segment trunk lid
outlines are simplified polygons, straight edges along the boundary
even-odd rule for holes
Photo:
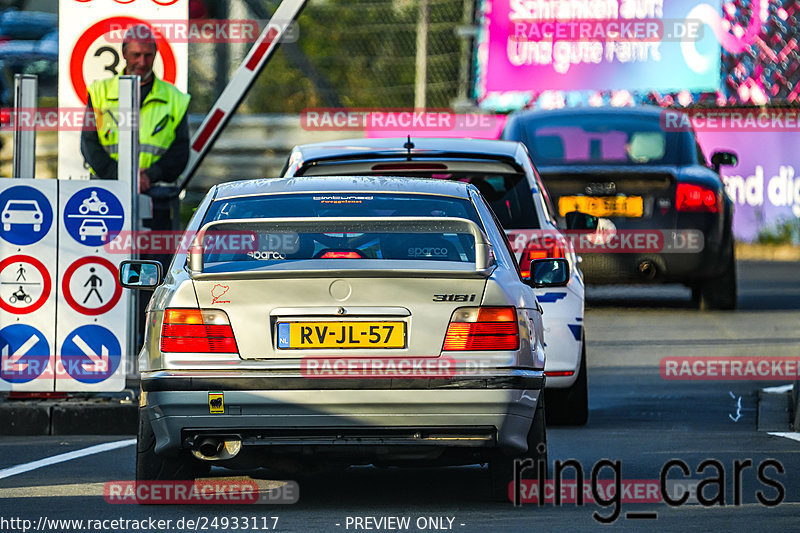
[[[552,197],[560,219],[568,212],[576,210],[612,220],[617,228],[669,228],[675,225],[676,167],[664,166],[638,167],[622,166],[554,166],[540,168],[541,176]]]
[[[452,312],[459,307],[480,304],[486,284],[486,278],[469,279],[385,277],[381,278],[333,276],[307,279],[209,280],[195,280],[194,285],[200,308],[223,309],[229,316],[241,359],[291,359],[311,356],[322,357],[439,357]]]

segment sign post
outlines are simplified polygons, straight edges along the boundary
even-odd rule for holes
[[[36,127],[23,128],[19,113],[24,113],[28,115],[33,115],[37,107],[38,85],[38,76],[18,74],[15,77],[15,109],[17,114],[15,118],[13,152],[13,178],[35,179]]]
[[[131,116],[130,127],[121,129],[119,133],[119,160],[118,171],[120,179],[130,180],[132,213],[131,227],[136,234],[144,229],[140,221],[144,218],[140,212],[140,200],[138,175],[139,171],[139,132],[140,86],[140,76],[121,76],[119,92],[120,114]],[[134,352],[138,344],[139,318],[139,294],[136,290],[129,298],[128,307],[128,333],[125,340],[130,350]],[[132,377],[137,374],[135,353],[131,353],[128,374]],[[131,250],[131,259],[137,259],[138,255],[135,250]]]

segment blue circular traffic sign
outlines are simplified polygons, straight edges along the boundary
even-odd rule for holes
[[[124,224],[124,209],[122,204],[112,192],[99,187],[90,187],[81,190],[73,195],[68,201],[64,209],[64,227],[72,238],[79,243],[91,247],[102,246],[111,241],[119,234]]]
[[[39,377],[48,367],[51,357],[50,347],[44,335],[34,327],[23,324],[14,324],[0,330],[0,378],[10,383],[20,384],[32,381]]]
[[[61,363],[65,372],[74,379],[82,383],[93,384],[104,381],[113,375],[119,366],[122,356],[122,352],[119,341],[111,331],[99,325],[88,325],[77,328],[67,335],[61,349]]]
[[[47,197],[41,192],[31,186],[13,186],[0,193],[0,237],[9,243],[21,246],[31,245],[38,242],[48,234],[53,222],[53,210]]]

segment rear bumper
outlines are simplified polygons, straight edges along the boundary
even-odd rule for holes
[[[686,283],[700,282],[721,275],[727,267],[728,255],[720,250],[705,250],[699,253],[660,254],[656,253],[638,254],[617,254],[595,253],[583,254],[580,268],[583,272],[587,283],[644,283],[648,282],[663,283],[675,282]],[[648,261],[655,267],[655,275],[651,278],[641,273],[639,266]]]
[[[398,428],[425,430],[431,428],[495,429],[497,435],[492,444],[500,447],[507,453],[523,452],[527,447],[526,438],[544,381],[542,371],[514,371],[504,376],[460,376],[456,378],[402,380],[384,379],[326,379],[211,376],[171,375],[161,372],[143,376],[142,383],[146,405],[146,415],[150,418],[156,437],[156,453],[170,454],[188,446],[184,435],[195,433],[246,434],[254,430],[273,431],[287,437],[300,436],[308,430],[336,428],[365,430],[372,434],[389,433]],[[209,396],[211,392],[223,394],[223,414],[210,414]],[[423,444],[433,446],[451,446],[459,444],[445,440],[438,442],[434,439]],[[406,444],[401,440],[382,444]]]

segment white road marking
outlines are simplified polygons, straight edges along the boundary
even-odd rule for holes
[[[793,388],[793,384],[788,384],[786,385],[763,388],[762,391],[768,393],[785,393],[791,391]]]
[[[735,417],[731,414],[729,414],[729,417],[732,421],[737,422],[741,418],[742,402],[742,397],[738,397],[737,408],[737,412]],[[729,391],[730,396],[735,399],[736,399],[736,397],[732,391]]]
[[[787,438],[793,440],[800,442],[800,432],[769,432],[768,434],[770,435]]]
[[[59,485],[47,485],[0,488],[0,498],[40,498],[45,497],[49,498],[60,497],[93,496],[104,496],[104,491],[105,483],[100,482],[96,483],[83,483]]]
[[[6,478],[34,470],[48,466],[95,454],[118,449],[136,444],[136,439],[126,439],[126,440],[111,442],[93,446],[79,450],[65,453],[0,470],[0,479]]]

